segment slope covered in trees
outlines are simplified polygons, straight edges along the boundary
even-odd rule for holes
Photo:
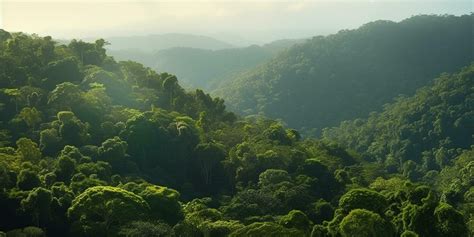
[[[178,76],[182,85],[187,88],[199,88],[208,90],[212,90],[226,84],[231,79],[240,72],[247,70],[267,61],[276,54],[293,45],[305,41],[304,40],[281,40],[272,42],[261,46],[253,45],[248,47],[214,50],[202,48],[178,47],[163,49],[158,51],[150,50],[145,52],[137,50],[111,50],[109,54],[120,60],[134,60],[154,69],[161,72],[169,72]]]
[[[67,45],[57,45],[51,38],[0,31],[0,211],[0,235],[15,236],[194,236],[356,236],[362,233],[366,236],[468,236],[473,234],[472,207],[472,150],[466,149],[453,158],[428,182],[403,173],[388,171],[382,162],[368,159],[335,143],[322,140],[302,139],[298,131],[284,127],[278,122],[257,116],[242,118],[226,111],[223,100],[211,97],[199,89],[189,93],[181,88],[175,76],[165,73],[159,74],[133,61],[117,62],[106,54],[103,39],[92,43],[73,41]],[[469,87],[471,82],[461,79],[456,85],[460,88]],[[445,88],[439,88],[442,95]]]
[[[412,95],[418,88],[425,85],[442,72],[452,72],[468,64],[473,60],[472,27],[474,23],[474,15],[457,16],[416,16],[397,23],[388,21],[378,21],[366,24],[356,30],[343,30],[336,34],[325,37],[315,37],[305,43],[294,46],[289,50],[280,54],[269,62],[253,70],[243,73],[218,90],[215,94],[224,98],[231,110],[246,114],[260,113],[273,118],[280,118],[291,126],[321,129],[325,127],[337,125],[341,121],[365,116],[369,113],[377,110],[400,94]]]
[[[334,141],[363,155],[365,159],[375,161],[383,165],[388,173],[402,173],[410,179],[428,182],[433,182],[437,176],[443,176],[457,169],[464,180],[459,182],[451,175],[452,181],[443,181],[447,199],[455,203],[464,200],[464,194],[468,192],[474,181],[471,171],[474,164],[474,157],[472,152],[464,152],[465,149],[469,149],[474,143],[474,64],[453,75],[443,74],[431,86],[422,88],[412,97],[398,97],[393,104],[387,104],[382,112],[370,114],[369,118],[342,122],[339,127],[324,129],[322,138]],[[473,199],[468,199],[469,205],[473,205]],[[463,163],[466,167],[461,167],[458,163]],[[453,165],[458,168],[445,168]],[[459,156],[463,158],[454,159]]]

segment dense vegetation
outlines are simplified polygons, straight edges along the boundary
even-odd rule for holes
[[[416,16],[397,23],[388,21],[378,21],[366,24],[355,30],[343,30],[336,34],[324,37],[320,35],[305,43],[296,45],[265,64],[242,74],[231,80],[215,93],[225,99],[230,109],[245,114],[263,114],[272,118],[280,118],[292,127],[313,129],[319,134],[322,128],[336,125],[342,121],[366,116],[370,112],[378,110],[384,105],[400,94],[411,95],[420,87],[426,85],[435,77],[443,72],[453,72],[474,60],[472,37],[472,26],[474,22],[474,15],[457,16]]]
[[[194,236],[199,237],[242,236],[440,236],[468,236],[474,233],[473,207],[473,158],[472,139],[472,89],[474,65],[454,75],[441,77],[432,87],[423,89],[414,97],[400,99],[380,114],[389,114],[401,105],[407,114],[387,115],[387,123],[396,123],[409,137],[383,134],[399,129],[377,131],[365,138],[386,142],[373,148],[384,149],[385,144],[406,143],[419,149],[407,151],[393,145],[389,149],[375,153],[365,148],[360,138],[369,127],[346,139],[345,127],[329,129],[324,140],[302,139],[298,131],[284,127],[281,123],[259,116],[239,117],[226,110],[222,99],[210,97],[201,90],[188,92],[181,88],[175,76],[167,73],[158,73],[138,63],[130,61],[117,62],[106,54],[104,39],[89,43],[74,40],[67,45],[56,44],[50,37],[0,31],[0,229],[8,236]],[[424,169],[415,155],[421,153],[434,160],[424,176],[412,174]],[[400,159],[403,167],[386,165],[389,156]],[[435,153],[444,148],[446,153],[439,165]],[[383,123],[376,114],[371,116],[372,123]],[[348,150],[331,139],[358,151]],[[415,130],[410,127],[419,123],[421,127]]]
[[[260,46],[254,45],[242,48],[234,48],[215,50],[202,48],[176,47],[160,50],[156,52],[152,50],[145,52],[134,50],[113,50],[108,53],[116,59],[121,60],[131,60],[139,62],[160,72],[171,72],[180,78],[180,85],[186,88],[199,88],[208,90],[212,90],[224,85],[237,74],[254,67],[268,60],[281,51],[297,43],[303,42],[305,40],[279,40]]]

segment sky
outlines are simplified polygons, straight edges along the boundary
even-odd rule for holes
[[[0,0],[0,28],[13,32],[20,31],[66,39],[75,38],[100,37],[159,34],[168,33],[185,33],[205,35],[228,41],[268,42],[273,40],[287,38],[303,38],[334,33],[342,29],[352,29],[368,22],[380,19],[398,21],[419,14],[449,14],[460,15],[473,13],[473,0],[338,0],[333,1],[323,0],[240,0],[143,0],[139,1],[127,0],[51,0],[47,1],[37,0]]]

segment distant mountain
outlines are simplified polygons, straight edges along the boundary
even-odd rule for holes
[[[451,72],[470,63],[474,58],[472,30],[474,15],[457,16],[437,16],[423,15],[410,18],[397,23],[389,21],[378,21],[366,24],[356,30],[342,30],[336,34],[325,37],[320,36],[294,46],[278,55],[268,62],[238,76],[222,86],[215,94],[224,98],[231,109],[242,114],[262,114],[274,118],[280,118],[290,126],[300,128],[321,128],[338,125],[341,121],[365,116],[373,111],[381,109],[383,105],[400,94],[412,95],[417,89],[427,84],[437,75],[443,72]]]
[[[118,60],[133,60],[144,64],[158,71],[176,74],[180,78],[180,82],[184,87],[191,88],[201,88],[209,90],[219,87],[219,85],[227,83],[227,80],[232,78],[243,71],[254,67],[266,61],[283,50],[295,44],[306,41],[303,39],[286,39],[276,41],[260,46],[254,45],[242,48],[235,48],[216,50],[198,48],[178,47],[160,50],[156,53],[147,53],[137,50],[109,50],[110,55],[112,55]]]
[[[106,38],[105,40],[111,43],[107,48],[111,50],[127,50],[132,49],[141,50],[145,52],[155,52],[159,50],[177,47],[190,47],[195,48],[210,49],[214,50],[234,47],[233,45],[216,39],[211,37],[198,35],[172,33],[174,34],[165,34],[141,36],[113,37]]]

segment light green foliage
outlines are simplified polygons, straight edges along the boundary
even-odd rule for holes
[[[309,233],[311,226],[311,222],[306,215],[306,214],[301,211],[297,210],[293,210],[288,213],[288,214],[284,216],[279,220],[279,224],[287,228],[293,228],[301,230],[303,230]]]
[[[377,214],[373,212],[367,210],[361,209],[354,209],[341,221],[340,226],[341,235],[344,237],[354,237],[358,236],[371,237],[386,237],[395,236],[395,233],[391,224],[387,222]]]
[[[72,83],[68,82],[63,82],[65,83],[58,84],[53,91],[50,92],[48,99],[48,104],[53,106],[57,106],[59,110],[69,110],[82,103],[82,97],[83,93],[78,86]]]
[[[71,179],[71,181],[70,186],[72,190],[76,195],[81,193],[87,189],[91,187],[98,186],[104,186],[108,183],[102,180],[98,179],[98,177],[94,175],[86,176],[85,175],[81,173],[76,173]]]
[[[317,224],[318,225],[314,225],[310,236],[313,237],[324,237],[329,236],[327,228],[321,225]]]
[[[37,124],[39,124],[42,120],[42,115],[40,111],[39,111],[35,108],[26,107],[22,109],[18,115],[18,117],[22,119],[29,127],[34,128],[35,128]]]
[[[192,236],[201,235],[207,237],[215,237],[226,236],[232,232],[245,226],[238,221],[234,220],[225,220],[221,212],[213,208],[210,208],[206,206],[212,199],[207,198],[205,199],[196,199],[189,202],[184,205],[185,218],[183,222],[175,226],[178,235],[188,236]]]
[[[387,206],[387,201],[384,196],[374,191],[366,189],[352,189],[341,197],[339,201],[339,206],[345,213],[349,213],[351,210],[358,209],[364,209],[372,211],[376,213],[383,214]]]
[[[147,185],[138,195],[140,196],[147,202],[151,209],[151,215],[155,218],[163,220],[170,224],[175,224],[183,218],[181,207],[179,200],[180,195],[178,191],[165,187],[153,185]]]
[[[403,223],[403,228],[406,230],[410,230],[415,232],[421,236],[435,236],[437,233],[435,225],[435,219],[433,215],[434,210],[437,204],[437,200],[433,193],[429,190],[426,190],[426,187],[416,188],[411,195],[411,201],[414,203],[409,203],[403,207],[402,211],[401,216]]]
[[[71,145],[80,145],[87,141],[90,135],[88,133],[88,124],[82,122],[77,118],[73,112],[67,111],[62,111],[57,114],[58,121],[60,122],[59,129],[59,134],[66,144]]]
[[[115,170],[119,171],[126,170],[126,159],[127,143],[118,137],[114,137],[106,140],[102,144],[98,149],[98,154],[101,160],[110,163]]]
[[[287,171],[283,170],[269,169],[260,174],[259,177],[259,186],[265,186],[276,185],[283,182],[289,182],[291,179]]]
[[[142,217],[144,217],[150,212],[150,207],[144,199],[139,196],[125,190],[119,188],[107,186],[95,186],[88,189],[76,197],[73,201],[71,206],[68,210],[68,216],[71,221],[78,221],[81,225],[81,231],[86,235],[102,233],[107,233],[107,231],[115,231],[122,225],[134,220],[138,220]]]
[[[16,142],[17,148],[17,153],[22,156],[23,160],[25,161],[38,162],[41,158],[41,152],[39,148],[38,147],[37,143],[27,138],[21,138]]]

